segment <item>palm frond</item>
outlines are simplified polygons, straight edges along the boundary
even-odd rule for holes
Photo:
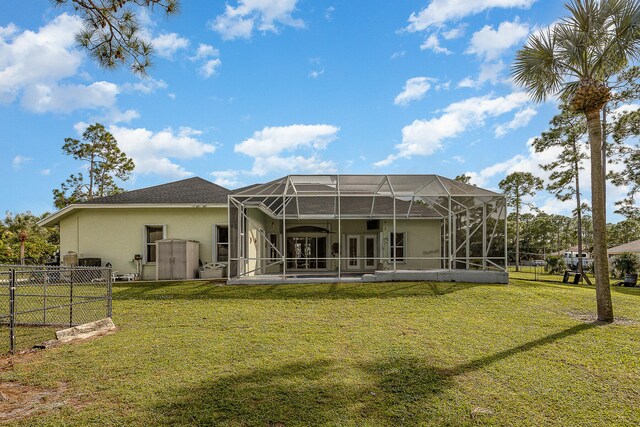
[[[557,91],[562,83],[561,68],[556,55],[556,40],[555,33],[553,28],[548,28],[530,36],[526,45],[517,53],[512,69],[512,75],[516,83],[524,86],[536,102],[545,100],[548,95]]]

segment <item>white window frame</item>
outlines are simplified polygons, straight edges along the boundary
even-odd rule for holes
[[[396,258],[396,263],[401,264],[407,264],[407,237],[408,233],[403,231],[397,231],[397,235],[403,235],[402,242],[404,243],[400,246],[396,246],[395,236],[392,230],[389,234],[389,257],[391,264],[394,261],[395,249],[399,248],[403,248],[403,258]]]
[[[148,250],[148,246],[152,245],[156,246],[156,259],[157,257],[157,243],[148,243],[148,227],[162,227],[163,232],[162,239],[167,239],[167,224],[143,224],[142,242],[142,246],[143,264],[155,264],[155,261],[148,261],[147,256]]]
[[[229,258],[230,254],[229,249],[230,245],[229,238],[230,238],[229,233],[229,225],[226,223],[221,223],[217,224],[212,224],[212,260],[213,264],[220,263],[227,265],[229,261],[217,261],[218,257],[218,243],[217,238],[218,234],[217,232],[219,227],[227,228],[228,241],[226,242],[227,248],[227,253]]]

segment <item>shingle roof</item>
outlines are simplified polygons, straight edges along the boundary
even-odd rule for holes
[[[621,245],[610,248],[608,251],[609,254],[617,254],[625,252],[640,253],[640,239],[635,241],[629,242]]]
[[[179,203],[208,204],[227,203],[227,196],[232,193],[230,190],[198,177],[187,179],[169,183],[126,192],[118,194],[90,200],[79,204],[164,204]]]

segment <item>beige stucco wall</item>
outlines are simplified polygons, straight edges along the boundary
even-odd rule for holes
[[[166,225],[166,238],[186,239],[199,241],[199,258],[204,262],[212,262],[212,228],[214,224],[227,224],[227,208],[104,208],[80,209],[61,219],[60,223],[61,247],[61,255],[70,251],[77,252],[81,258],[101,258],[103,265],[110,262],[115,270],[121,273],[135,273],[136,269],[133,259],[135,254],[143,254],[145,250],[143,243],[145,225]],[[143,280],[155,279],[155,263],[150,263],[143,266]]]

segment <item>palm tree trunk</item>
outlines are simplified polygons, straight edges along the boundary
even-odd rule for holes
[[[516,237],[515,248],[516,254],[515,267],[515,271],[519,273],[519,205],[518,207],[519,201],[517,205],[516,203]]]
[[[586,112],[591,158],[592,223],[593,227],[593,253],[595,268],[596,296],[598,321],[609,322],[614,321],[611,295],[607,254],[606,231],[606,208],[603,189],[602,160],[602,132],[600,116],[600,108]]]

